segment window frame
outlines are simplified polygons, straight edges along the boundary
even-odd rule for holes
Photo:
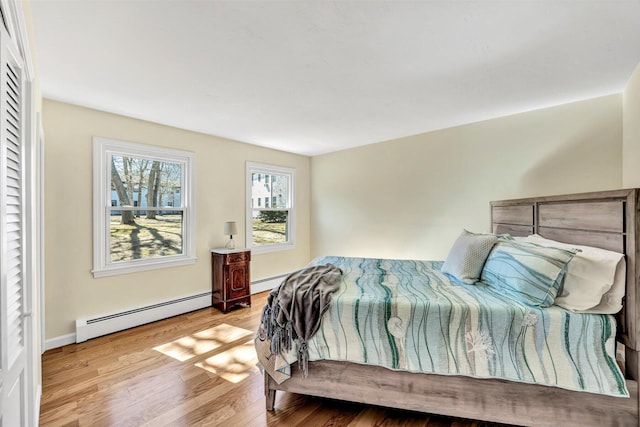
[[[256,254],[295,249],[295,226],[296,222],[295,207],[295,168],[286,167],[260,163],[251,162],[247,162],[245,178],[246,184],[246,228],[245,243],[246,247]],[[252,177],[253,172],[265,175],[285,175],[289,178],[288,195],[289,207],[277,209],[260,206],[260,210],[284,210],[288,211],[288,241],[284,243],[275,243],[264,245],[253,245],[253,227],[252,186],[253,182]]]
[[[93,137],[93,146],[93,268],[92,272],[95,278],[192,264],[196,263],[195,248],[195,153],[187,151],[98,137]],[[117,155],[151,159],[182,164],[181,196],[183,200],[182,209],[182,241],[183,253],[178,255],[170,255],[152,258],[113,262],[111,261],[110,238],[110,212],[113,208],[111,196],[111,159],[112,155]]]

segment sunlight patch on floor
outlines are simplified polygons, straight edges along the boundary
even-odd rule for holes
[[[255,332],[226,324],[222,324],[215,327],[201,331],[153,348],[157,351],[180,361],[185,361],[197,356],[214,350],[224,345],[240,339],[254,334]]]
[[[221,353],[208,358],[194,365],[219,376],[232,383],[238,383],[248,377],[253,373],[260,372],[256,365],[258,362],[253,341],[252,340]]]

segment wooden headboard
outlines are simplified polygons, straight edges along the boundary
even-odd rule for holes
[[[640,349],[640,297],[638,273],[637,269],[639,257],[638,245],[639,217],[638,194],[640,189],[627,189],[622,190],[498,201],[491,202],[491,219],[493,233],[508,233],[514,236],[524,236],[535,233],[547,238],[563,242],[603,248],[625,254],[627,269],[626,291],[622,310],[618,315],[618,340],[628,348],[635,350],[631,356],[627,350],[627,357],[637,358],[637,353]]]

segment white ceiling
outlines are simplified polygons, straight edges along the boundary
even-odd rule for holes
[[[623,91],[634,68],[640,63],[640,1],[358,1],[199,1],[31,0],[42,91],[45,97],[196,131],[301,154],[314,155],[491,118]]]

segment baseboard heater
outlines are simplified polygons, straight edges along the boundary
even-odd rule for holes
[[[84,342],[89,339],[138,326],[211,306],[211,291],[202,293],[191,295],[138,308],[101,316],[89,319],[76,319],[76,343]]]
[[[279,286],[282,282],[284,278],[287,278],[288,274],[281,275],[254,281],[251,282],[251,292],[252,294],[261,292],[272,289]]]

